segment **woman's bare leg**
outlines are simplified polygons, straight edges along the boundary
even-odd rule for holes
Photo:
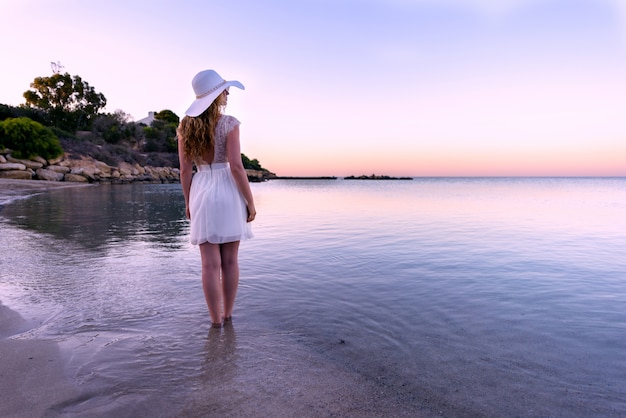
[[[210,315],[213,327],[221,327],[223,319],[221,314],[222,294],[222,288],[220,284],[220,268],[222,264],[219,245],[208,243],[199,244],[200,249],[202,268],[202,282],[205,298]]]
[[[221,262],[222,276],[222,287],[224,302],[224,319],[229,320],[231,319],[239,282],[239,272],[238,255],[239,241],[219,245],[220,247]]]

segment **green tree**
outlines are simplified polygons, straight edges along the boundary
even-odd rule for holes
[[[242,153],[241,155],[244,168],[249,169],[264,171],[266,170],[262,167],[257,159],[254,159],[250,160],[246,155]]]
[[[50,129],[45,127],[41,124],[26,117],[10,118],[0,122],[0,148],[8,148],[12,151],[12,155],[17,158],[31,158],[36,156],[40,156],[47,159],[55,158],[62,154],[63,150],[57,137]]]
[[[120,110],[116,110],[113,114],[100,114],[95,117],[93,122],[92,131],[95,134],[103,138],[106,142],[115,144],[122,140],[132,140],[136,134],[136,124],[129,121],[131,117],[127,114]]]
[[[180,120],[180,119],[173,111],[165,109],[155,114],[155,119],[168,123],[173,124],[177,126],[179,124]]]
[[[177,151],[176,136],[176,129],[179,122],[179,118],[175,113],[170,110],[163,110],[155,114],[155,119],[151,124],[151,126],[144,127],[143,131],[145,138],[145,143],[143,149],[146,152],[167,152],[171,153]]]
[[[47,123],[48,119],[46,114],[40,110],[23,106],[17,107],[11,106],[4,104],[0,104],[0,121],[10,118],[27,117],[35,121],[45,124]]]
[[[90,129],[94,118],[106,105],[106,99],[104,95],[99,93],[78,75],[73,77],[68,73],[56,73],[49,77],[37,77],[30,85],[31,89],[22,94],[26,100],[26,106],[44,111],[48,114],[51,124],[65,130],[72,131]]]

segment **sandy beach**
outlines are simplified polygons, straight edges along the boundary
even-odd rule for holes
[[[19,334],[28,330],[36,325],[22,318],[18,313],[11,310],[4,305],[0,305],[0,361],[2,365],[0,371],[0,416],[11,417],[42,416],[58,405],[78,394],[78,389],[69,376],[65,372],[65,361],[57,344],[53,341],[25,339],[20,339]]]
[[[70,378],[64,373],[64,361],[58,345],[53,341],[19,339],[19,335],[38,325],[25,319],[18,313],[3,305],[0,299],[0,386],[0,417],[41,416],[53,406],[76,395],[78,391]],[[89,185],[75,183],[50,182],[34,180],[16,180],[0,179],[0,201],[26,196],[57,188],[84,187]]]
[[[0,199],[23,196],[27,196],[35,193],[62,188],[75,187],[89,187],[91,184],[64,182],[58,182],[38,180],[20,180],[4,179],[0,178]]]

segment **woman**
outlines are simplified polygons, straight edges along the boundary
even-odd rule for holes
[[[214,70],[206,70],[197,74],[191,82],[197,98],[186,112],[177,129],[181,181],[186,207],[186,215],[190,220],[190,240],[192,244],[199,245],[202,265],[202,284],[213,327],[220,328],[224,321],[231,320],[239,279],[238,250],[240,240],[252,238],[250,223],[256,216],[254,201],[240,154],[239,121],[234,117],[222,114],[222,109],[226,106],[229,87],[234,86],[243,90],[244,86],[239,81],[225,81]],[[198,172],[192,176],[193,164]]]

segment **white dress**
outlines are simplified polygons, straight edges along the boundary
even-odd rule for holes
[[[215,132],[215,148],[213,164],[197,164],[197,172],[193,177],[190,192],[190,240],[193,246],[207,242],[217,244],[245,240],[253,237],[250,224],[246,222],[247,216],[247,207],[245,199],[239,191],[234,180],[226,154],[226,138],[228,133],[241,123],[235,118],[227,115],[222,115],[217,124]]]

